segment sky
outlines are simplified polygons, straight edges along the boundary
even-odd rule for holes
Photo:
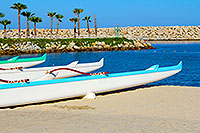
[[[46,28],[50,29],[50,19],[47,15],[48,12],[56,12],[65,16],[62,23],[60,23],[60,29],[73,29],[73,23],[69,21],[69,18],[76,17],[72,11],[76,8],[81,8],[85,10],[80,15],[81,20],[86,16],[91,16],[91,20],[90,27],[93,28],[94,26],[94,15],[98,16],[97,17],[97,27],[115,27],[118,23],[120,27],[135,26],[176,26],[174,25],[182,26],[195,25],[200,25],[200,0],[0,0],[0,12],[4,13],[5,17],[0,20],[6,19],[12,22],[8,27],[11,29],[18,29],[18,22],[17,11],[10,8],[13,4],[19,2],[26,5],[28,7],[25,11],[30,11],[34,13],[36,17],[41,17],[44,22],[37,24],[37,28]],[[21,15],[21,28],[26,30],[26,18]],[[86,28],[86,22],[81,21],[80,25],[81,28]],[[56,19],[54,19],[53,23],[53,28],[56,29]],[[33,24],[30,22],[30,28],[33,28]],[[0,29],[4,29],[2,25],[0,25]]]

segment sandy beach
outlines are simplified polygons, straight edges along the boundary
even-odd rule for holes
[[[64,100],[52,103],[48,103],[19,107],[12,109],[0,109],[0,132],[18,132],[22,133],[33,132],[76,132],[74,133],[83,132],[135,132],[139,133],[160,132],[187,132],[200,133],[200,88],[198,87],[161,86],[146,86],[136,88],[98,95],[95,100],[87,99],[80,99],[80,98]]]

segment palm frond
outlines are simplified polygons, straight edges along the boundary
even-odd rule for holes
[[[0,24],[4,25],[4,26],[12,24],[11,23],[11,21],[7,20],[2,20],[1,22],[0,20]]]
[[[26,11],[25,13],[25,11],[20,14],[26,17],[29,18],[30,18],[30,17],[35,15],[35,13],[33,13]]]
[[[76,8],[72,11],[76,14],[79,14],[83,12],[84,10],[85,9],[80,9]]]
[[[48,12],[47,16],[52,17],[56,15],[56,12]]]
[[[4,17],[5,15],[6,14],[0,13],[0,18]]]
[[[64,16],[60,14],[56,14],[58,15],[55,15],[56,19],[60,19],[64,18]]]
[[[14,3],[13,6],[12,6],[9,8],[16,9],[19,11],[26,9],[27,9],[27,6],[23,4],[19,3]]]
[[[32,16],[29,20],[34,23],[41,23],[42,21],[42,19],[38,17],[33,16],[33,18]]]
[[[90,16],[86,16],[83,20],[83,21],[87,21],[91,22],[90,18],[92,17]]]

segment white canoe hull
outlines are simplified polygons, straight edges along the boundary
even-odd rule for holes
[[[92,92],[95,93],[105,92],[126,88],[133,87],[157,81],[166,78],[175,74],[182,70],[180,69],[176,69],[178,70],[173,70],[157,72],[149,72],[142,74],[127,75],[123,76],[123,74],[117,74],[122,76],[111,76],[116,74],[112,74],[106,76],[98,75],[99,79],[92,76],[91,75],[92,79],[86,80],[76,81],[76,78],[70,78],[74,80],[68,83],[66,78],[61,80],[66,80],[66,82],[51,84],[40,85],[34,86],[29,86],[13,88],[1,89],[0,92],[0,107],[12,106],[17,105],[34,103],[61,99],[79,96],[83,96],[87,94]]]
[[[72,62],[71,64],[63,66],[45,67],[39,68],[35,68],[23,69],[23,71],[19,70],[0,70],[0,79],[7,80],[11,81],[16,80],[30,79],[30,81],[39,81],[44,80],[57,79],[69,77],[80,75],[80,73],[75,72],[67,70],[59,70],[55,72],[52,73],[54,74],[46,74],[48,70],[49,71],[60,68],[69,68],[83,72],[90,72],[100,68],[104,65],[103,64],[104,59],[102,58],[99,62],[89,63],[84,63],[78,64],[78,61]],[[0,84],[5,84],[4,82],[0,82]]]

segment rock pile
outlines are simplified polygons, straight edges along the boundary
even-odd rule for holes
[[[172,40],[176,41],[183,40],[200,40],[200,26],[164,26],[166,27],[161,26],[157,27],[150,26],[148,27],[129,27],[123,28],[122,32],[123,36],[127,37],[136,38],[140,38],[140,39],[156,41],[163,40]]]
[[[200,26],[161,26],[157,27],[149,26],[145,27],[141,26],[142,27],[121,27],[120,30],[120,37],[123,37],[135,39],[152,40],[156,41],[157,40],[200,40]],[[103,37],[116,37],[116,35],[115,28],[98,28],[98,37],[102,38]],[[73,38],[73,29],[60,29],[57,37],[60,38]],[[50,38],[50,29],[37,29],[37,37],[40,38]],[[18,36],[18,32],[17,28],[12,30],[7,30],[7,36],[11,38],[17,38]],[[87,38],[88,36],[87,29],[81,29],[81,38]],[[26,29],[22,29],[24,30],[21,30],[21,37],[24,38],[26,37]],[[91,29],[91,38],[96,38],[94,29]],[[30,37],[33,38],[34,36],[34,32],[32,28],[30,31],[31,35]],[[1,30],[0,31],[0,37],[3,37],[5,31]],[[56,31],[54,28],[53,33],[53,37],[56,38]]]
[[[42,49],[36,44],[32,44],[31,42],[24,42],[22,43],[14,43],[11,45],[3,43],[0,43],[0,55],[5,55],[9,54],[10,55],[14,54],[18,54],[27,53],[25,54],[34,53],[43,53]]]
[[[78,41],[75,39],[70,39],[72,40],[66,39],[46,39],[44,40],[32,39],[32,42],[26,41],[29,39],[21,39],[17,41],[13,39],[10,39],[13,41],[8,44],[7,42],[2,43],[1,41],[4,39],[0,40],[0,55],[11,55],[24,54],[41,53],[45,53],[66,52],[72,52],[93,51],[99,51],[128,50],[136,50],[147,49],[151,49],[155,48],[150,45],[152,44],[145,42],[147,41],[139,40],[134,40],[125,39],[125,41],[124,42],[124,38],[117,38],[115,42],[115,39],[108,39],[104,38],[105,41],[95,41],[95,39],[87,41],[87,39],[78,39]]]

